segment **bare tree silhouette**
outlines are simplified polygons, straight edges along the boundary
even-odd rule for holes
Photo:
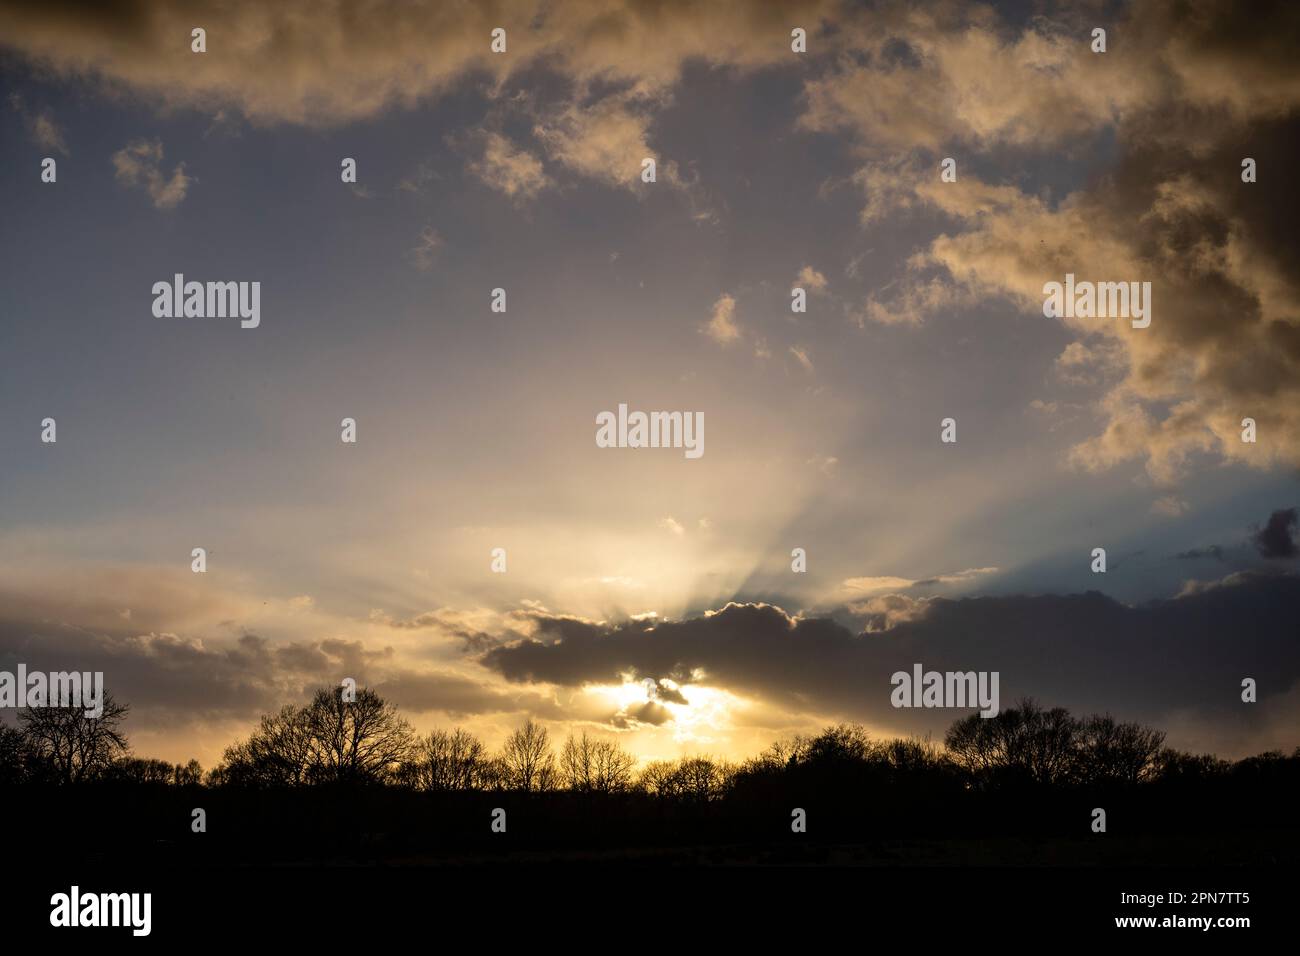
[[[303,713],[309,743],[309,775],[320,782],[385,782],[414,754],[411,726],[397,712],[394,707],[369,688],[358,690],[353,701],[345,700],[341,688],[319,689]]]
[[[293,705],[286,705],[277,713],[263,716],[258,727],[247,740],[230,746],[225,751],[221,765],[214,772],[215,781],[242,786],[297,786],[308,782],[311,750],[309,731],[299,708]]]
[[[643,767],[637,779],[637,786],[642,790],[652,795],[667,799],[676,797],[679,793],[677,769],[677,763],[669,760],[650,761]]]
[[[1132,785],[1151,778],[1157,771],[1157,758],[1163,747],[1166,734],[1129,722],[1118,722],[1108,715],[1102,716],[1093,715],[1081,721],[1077,737],[1076,766],[1076,779],[1083,784],[1116,783]]]
[[[1021,780],[1039,784],[1059,783],[1069,780],[1076,767],[1076,745],[1080,730],[1079,722],[1062,708],[1044,709],[1031,699],[1024,699],[993,717],[988,718],[973,714],[954,723],[945,736],[945,746],[951,758],[981,784]]]
[[[355,700],[345,700],[340,688],[322,688],[302,709],[288,704],[278,714],[265,716],[249,739],[227,749],[217,779],[230,783],[267,786],[294,786],[310,783],[381,783],[396,780],[402,766],[411,762],[416,753],[410,726],[387,701],[368,688],[357,691]]]
[[[68,785],[95,778],[128,751],[128,740],[120,728],[129,711],[128,705],[118,703],[107,690],[103,695],[102,714],[99,718],[87,717],[82,706],[27,708],[19,717],[23,735],[35,754],[50,762],[58,780]]]
[[[556,776],[555,759],[550,747],[548,731],[530,719],[520,728],[511,733],[506,740],[501,755],[505,767],[507,787],[527,792],[550,790],[555,784]]]
[[[676,795],[683,799],[697,803],[709,803],[721,799],[724,794],[735,769],[727,763],[705,756],[684,758],[677,767],[674,784]]]
[[[409,766],[406,779],[416,789],[432,792],[443,792],[480,789],[489,786],[493,775],[486,749],[481,741],[463,729],[456,728],[451,731],[435,730],[418,742],[416,756]]]
[[[149,785],[169,784],[173,782],[176,768],[168,761],[150,758],[126,757],[115,761],[101,773],[102,778],[109,781]]]
[[[39,753],[25,734],[18,728],[0,725],[0,785],[13,785],[46,782],[53,778],[52,764]]]
[[[614,741],[593,739],[584,731],[579,739],[570,734],[561,750],[560,767],[563,784],[570,790],[582,792],[607,794],[626,790],[631,784],[635,758]]]

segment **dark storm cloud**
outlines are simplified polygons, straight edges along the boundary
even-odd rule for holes
[[[539,705],[527,693],[505,693],[458,674],[414,670],[398,666],[391,648],[367,649],[361,642],[335,639],[277,644],[250,633],[230,643],[209,643],[165,633],[142,634],[123,630],[88,629],[45,621],[0,620],[0,669],[11,671],[21,662],[31,670],[103,671],[107,689],[133,709],[132,725],[160,729],[181,721],[212,719],[251,719],[289,703],[303,701],[319,686],[337,686],[345,676],[375,687],[401,708],[413,712],[436,710],[457,714],[512,712]]]
[[[653,693],[655,699],[684,705],[688,704],[689,702],[682,692],[676,687],[661,679],[657,681]]]
[[[927,669],[999,671],[1003,705],[1024,694],[1082,710],[1102,710],[1153,721],[1171,713],[1231,713],[1241,721],[1240,679],[1252,675],[1275,696],[1300,679],[1300,642],[1296,637],[1296,616],[1300,608],[1300,575],[1242,572],[1212,584],[1189,586],[1181,596],[1131,608],[1099,593],[930,600],[925,614],[878,633],[858,634],[828,619],[793,619],[771,605],[731,605],[704,617],[655,625],[633,622],[607,627],[563,628],[563,637],[539,617],[539,635],[488,651],[481,662],[510,680],[576,686],[586,682],[615,682],[626,672],[690,683],[692,671],[705,672],[697,681],[750,695],[798,712],[838,715],[916,729],[941,730],[955,717],[952,711],[903,711],[890,707],[890,674],[921,662]]]
[[[440,609],[436,611],[422,613],[408,620],[402,620],[372,616],[372,620],[397,630],[413,630],[436,629],[447,636],[456,638],[464,642],[464,647],[466,651],[483,652],[497,642],[495,637],[465,623],[463,617],[448,609]]]
[[[639,725],[661,726],[672,720],[672,715],[666,707],[654,701],[647,702],[628,708],[613,715],[605,722],[615,729],[634,729]]]
[[[375,690],[402,710],[414,713],[436,711],[457,719],[483,714],[527,712],[535,716],[560,720],[568,715],[554,700],[527,693],[502,691],[459,674],[404,671],[394,676],[381,679],[374,683]]]
[[[138,712],[152,713],[159,718],[168,713],[183,713],[188,717],[248,718],[304,697],[317,685],[337,683],[344,676],[360,677],[391,656],[391,650],[368,651],[358,642],[336,640],[276,645],[257,635],[248,633],[230,643],[218,646],[168,633],[141,634],[123,630],[91,630],[59,622],[0,620],[0,665],[9,670],[22,661],[29,669],[103,671],[106,687]]]
[[[1221,562],[1225,560],[1225,556],[1224,549],[1218,545],[1211,545],[1204,548],[1195,548],[1177,553],[1174,557],[1179,560],[1196,560],[1206,558],[1212,558]]]
[[[1245,538],[1226,547],[1216,544],[1184,550],[1173,555],[1175,560],[1190,560],[1211,559],[1228,564],[1235,570],[1245,570],[1260,565],[1254,554],[1269,560],[1293,558],[1300,554],[1296,540],[1296,530],[1300,523],[1300,510],[1292,508],[1274,510],[1262,528],[1256,524],[1249,527]]]
[[[1267,559],[1286,559],[1296,557],[1300,552],[1295,539],[1295,532],[1300,516],[1295,508],[1274,511],[1265,526],[1256,532],[1252,539],[1260,555]]]

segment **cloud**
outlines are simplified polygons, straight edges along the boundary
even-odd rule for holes
[[[1176,554],[1175,558],[1179,560],[1197,560],[1205,558],[1212,558],[1221,562],[1225,560],[1225,553],[1223,548],[1218,545],[1211,545],[1204,548],[1193,548]]]
[[[810,465],[816,468],[823,474],[827,476],[833,475],[839,463],[839,459],[834,456],[827,456],[823,455],[807,459],[804,464]]]
[[[688,706],[689,702],[680,689],[677,683],[669,679],[664,678],[650,683],[648,691],[652,699]]]
[[[169,177],[162,169],[164,154],[163,145],[159,139],[133,141],[112,155],[116,179],[126,186],[146,189],[155,207],[159,209],[170,209],[180,204],[185,198],[193,179],[185,173],[184,162],[177,164]]]
[[[319,686],[336,686],[344,676],[379,689],[410,714],[475,719],[478,730],[492,736],[521,713],[548,719],[579,719],[597,712],[580,700],[558,701],[556,695],[507,684],[466,656],[534,632],[533,611],[500,613],[480,608],[440,608],[402,619],[377,611],[364,621],[339,616],[306,595],[289,591],[282,598],[229,590],[223,575],[194,575],[185,570],[139,566],[63,566],[57,570],[32,562],[4,567],[0,579],[0,669],[12,670],[19,661],[41,670],[103,671],[107,688],[132,708],[127,732],[144,754],[213,762],[259,715],[305,699]]]
[[[66,156],[70,154],[62,128],[57,124],[49,110],[35,113],[27,109],[24,99],[19,93],[11,93],[8,98],[9,104],[21,117],[33,142],[43,150],[51,153],[56,152]]]
[[[646,117],[631,112],[615,99],[600,102],[594,112],[583,111],[577,104],[571,104],[544,124],[538,124],[533,131],[538,140],[545,144],[553,159],[583,173],[603,179],[612,184],[633,188],[643,159],[651,154],[645,139]]]
[[[456,719],[494,714],[515,714],[523,712],[555,718],[564,716],[564,711],[544,694],[521,693],[495,686],[492,682],[452,672],[405,669],[373,681],[375,690],[403,710],[414,713],[438,713]]]
[[[1297,546],[1295,534],[1300,518],[1296,508],[1274,510],[1265,526],[1254,535],[1252,540],[1259,554],[1266,559],[1289,559],[1300,555],[1300,550]]]
[[[141,632],[121,618],[112,626],[92,628],[49,620],[26,620],[7,616],[0,619],[0,669],[12,670],[20,661],[32,669],[103,671],[107,689],[133,708],[127,732],[134,738],[171,741],[167,746],[214,760],[213,728],[227,728],[215,743],[218,751],[261,714],[277,710],[286,703],[305,701],[317,687],[338,685],[343,676],[372,687],[410,714],[442,714],[452,719],[526,713],[557,719],[581,712],[560,707],[551,695],[509,685],[469,663],[460,669],[410,659],[392,647],[360,639],[272,640],[254,633],[200,637],[168,632]],[[186,730],[190,736],[183,742],[175,736]]]
[[[812,374],[815,370],[807,349],[806,347],[796,346],[791,346],[789,349],[790,354],[796,359],[805,372]]]
[[[116,0],[103,16],[88,16],[81,8],[17,0],[0,7],[0,46],[44,73],[75,80],[106,97],[137,99],[165,114],[194,109],[229,122],[333,127],[370,120],[390,110],[418,108],[455,90],[473,89],[492,104],[522,105],[554,171],[559,168],[647,197],[655,189],[640,180],[642,159],[655,158],[658,188],[672,191],[694,223],[718,225],[722,214],[690,165],[666,158],[651,146],[649,132],[658,114],[667,108],[688,64],[741,72],[797,62],[788,47],[789,15],[780,5],[739,0],[670,0],[652,5],[636,0],[577,0],[556,5],[545,0],[508,0],[467,6],[375,0],[359,18],[346,6],[308,0],[196,0],[181,10],[147,0]],[[521,205],[554,182],[535,155],[512,146],[498,134],[469,166],[470,172]],[[812,24],[848,5],[846,0],[808,0],[799,11]],[[208,52],[191,53],[189,31],[200,21],[208,32]],[[508,53],[491,52],[490,32],[501,25],[508,31]],[[398,190],[419,193],[424,186],[418,175],[402,178]]]
[[[682,185],[675,163],[662,161],[648,143],[648,130],[651,120],[650,110],[658,103],[657,98],[646,99],[633,93],[607,96],[590,104],[571,102],[534,126],[533,134],[546,148],[551,158],[581,174],[618,187],[639,191],[647,187],[642,180],[643,160],[648,158],[656,160],[656,182],[661,180],[673,185]]]
[[[333,631],[350,636],[271,638],[235,623],[246,612],[220,604],[182,575],[59,582],[49,595],[5,596],[6,614],[0,618],[0,669],[20,662],[42,669],[103,670],[108,688],[133,706],[130,733],[147,742],[186,731],[201,757],[228,743],[257,716],[349,676],[378,690],[412,715],[446,715],[495,732],[521,714],[557,721],[596,721],[627,730],[680,724],[709,700],[710,687],[793,726],[833,719],[861,719],[883,732],[941,732],[956,715],[951,712],[901,712],[888,706],[889,675],[918,661],[938,669],[994,669],[1001,673],[1003,700],[1027,693],[1080,710],[1106,710],[1159,725],[1176,716],[1185,737],[1174,744],[1243,752],[1284,743],[1269,727],[1285,727],[1272,699],[1300,681],[1300,650],[1293,640],[1293,614],[1300,596],[1300,575],[1245,571],[1212,582],[1190,582],[1180,597],[1131,607],[1098,594],[947,598],[865,592],[843,610],[861,622],[857,630],[831,619],[793,616],[772,605],[736,604],[679,621],[644,615],[608,622],[552,613],[534,601],[508,613],[445,607],[401,619],[377,611],[364,623],[331,619],[298,598],[284,598],[282,614],[265,621],[273,630]],[[1269,674],[1259,711],[1238,706],[1235,675]],[[601,689],[640,682],[645,696],[613,711]],[[1252,642],[1222,641],[1223,621],[1249,622]],[[463,643],[452,659],[430,659],[429,650],[444,639]],[[196,618],[223,617],[221,625],[155,626]],[[108,595],[101,601],[67,600],[63,592]],[[966,578],[988,570],[978,568],[939,577]],[[130,621],[119,613],[127,601],[134,608]]]
[[[971,304],[977,297],[957,284],[936,276],[923,279],[915,279],[909,276],[900,284],[891,284],[884,291],[897,287],[899,292],[884,300],[873,293],[867,300],[863,314],[858,318],[861,326],[863,318],[882,325],[920,325],[929,314]]]
[[[320,684],[335,684],[344,676],[364,677],[391,662],[392,648],[366,649],[360,642],[333,639],[275,644],[256,634],[246,633],[232,640],[208,640],[166,632],[144,632],[124,629],[119,619],[116,627],[94,629],[48,621],[28,621],[10,618],[0,621],[0,658],[7,668],[20,661],[33,668],[104,671],[106,687],[122,700],[130,703],[147,724],[162,724],[173,720],[200,721],[221,718],[252,718],[287,701],[301,699]]]
[[[955,584],[968,582],[983,576],[999,573],[1000,568],[993,566],[970,568],[961,571],[938,575],[934,577],[919,580],[914,582],[914,586],[931,586],[937,584]]]
[[[826,292],[828,288],[828,281],[823,274],[810,265],[805,265],[796,276],[794,285],[805,289],[813,293],[818,294]]]
[[[1100,426],[1072,450],[1070,462],[1090,471],[1138,460],[1158,484],[1175,484],[1193,457],[1216,457],[1257,467],[1300,463],[1300,241],[1287,213],[1300,199],[1293,176],[1244,185],[1239,176],[1242,155],[1284,164],[1300,144],[1300,80],[1279,37],[1300,30],[1300,10],[1286,3],[1262,3],[1247,22],[1230,3],[1202,0],[1189,18],[1168,4],[1133,4],[1111,32],[1125,39],[1103,56],[1087,53],[1087,17],[1064,10],[1013,27],[990,10],[949,6],[920,10],[887,5],[845,24],[844,44],[858,51],[806,81],[805,129],[848,133],[865,163],[850,180],[864,192],[863,223],[872,224],[890,215],[939,215],[949,225],[908,259],[904,274],[869,297],[857,316],[860,323],[919,325],[931,315],[986,301],[1002,302],[1041,315],[1043,284],[1072,272],[1082,279],[1152,282],[1152,326],[1136,331],[1121,320],[1062,319],[1076,338],[1055,365],[1064,384],[1103,389],[1092,407]],[[963,160],[956,183],[940,182],[937,161],[946,154],[1040,155],[1048,160],[1113,141],[1117,160],[1084,188],[1057,200],[1044,186],[986,182]],[[1240,440],[1241,420],[1254,417],[1264,438],[1251,445]]]
[[[427,163],[420,163],[413,172],[400,180],[397,187],[399,191],[419,194],[424,192],[429,183],[441,178],[436,169]]]
[[[852,601],[847,604],[847,609],[858,621],[864,633],[876,633],[889,630],[898,625],[922,617],[927,611],[931,598],[914,598],[906,595],[892,593],[870,597],[862,601]]]
[[[1229,563],[1240,570],[1260,569],[1260,563],[1252,556],[1252,551],[1267,561],[1300,557],[1300,547],[1296,539],[1296,532],[1300,524],[1300,508],[1275,509],[1263,527],[1251,525],[1244,539],[1226,547],[1216,544],[1184,550],[1172,556],[1177,560],[1191,560],[1212,559],[1220,563]]]
[[[27,109],[24,99],[19,93],[11,93],[8,98],[9,105],[19,114],[27,128],[28,134],[34,143],[43,150],[52,153],[56,152],[66,156],[70,154],[62,128],[56,122],[48,109],[40,112],[33,112]]]
[[[869,149],[890,151],[920,148],[933,152],[953,141],[987,149],[993,146],[1043,146],[1088,133],[1145,95],[1145,70],[1133,77],[1115,51],[1103,57],[1086,54],[1087,32],[1041,18],[1015,36],[985,10],[946,5],[933,10],[886,9],[880,24],[867,18],[851,25],[852,42],[863,54],[845,59],[836,72],[806,82],[808,109],[801,121],[806,128],[819,131],[849,130]],[[891,51],[890,45],[903,44],[904,56]]]
[[[18,0],[0,7],[0,45],[50,74],[76,79],[111,97],[128,93],[167,114],[184,108],[222,117],[241,116],[259,127],[285,123],[328,128],[371,119],[390,109],[412,109],[472,83],[489,99],[501,100],[514,81],[530,94],[554,77],[568,102],[539,111],[536,134],[554,161],[587,177],[641,191],[640,160],[657,156],[646,135],[655,113],[669,104],[687,63],[746,71],[795,61],[788,47],[789,16],[779,5],[738,0],[673,0],[651,5],[632,0],[553,4],[543,0],[500,0],[491,4],[414,4],[401,0],[375,0],[362,18],[343,5],[322,5],[312,0],[196,0],[181,9],[144,0],[117,0],[103,16],[89,16],[81,8]],[[537,169],[520,156],[487,154],[479,163],[479,175],[525,199],[543,186]],[[716,216],[673,162],[658,158],[658,181],[686,192],[696,221],[715,222]],[[840,6],[835,0],[809,0],[800,11],[811,23]],[[200,21],[208,32],[208,53],[191,53],[189,31]],[[508,53],[491,52],[490,32],[500,25],[508,30]]]
[[[1244,572],[1173,598],[1130,607],[1098,593],[927,600],[922,611],[898,602],[899,614],[886,629],[856,633],[830,619],[792,617],[771,604],[730,604],[719,611],[681,621],[551,625],[539,617],[537,635],[489,650],[481,662],[512,682],[566,686],[616,682],[626,673],[681,680],[704,673],[710,683],[798,714],[813,708],[822,715],[863,720],[880,727],[942,733],[958,712],[896,710],[889,702],[890,675],[920,662],[929,670],[998,670],[1003,702],[1026,694],[1082,712],[1105,711],[1159,725],[1177,718],[1182,729],[1172,745],[1239,754],[1295,741],[1271,737],[1269,727],[1286,728],[1270,699],[1244,708],[1239,699],[1239,677],[1267,673],[1271,694],[1281,695],[1300,681],[1300,646],[1294,641],[1294,609],[1300,601],[1300,575]],[[1223,640],[1223,621],[1250,621],[1251,642]]]
[[[1104,129],[1162,120],[1186,127],[1188,109],[1216,114],[1226,126],[1276,117],[1293,110],[1300,86],[1282,37],[1294,31],[1300,18],[1293,6],[1281,1],[1259,4],[1249,25],[1242,22],[1234,5],[1226,0],[1202,0],[1193,5],[1197,15],[1188,17],[1176,4],[1133,4],[1111,28],[1112,37],[1124,37],[1102,56],[1088,52],[1090,15],[1065,8],[1015,28],[988,8],[953,5],[919,8],[885,4],[870,15],[845,19],[843,44],[857,54],[840,58],[833,72],[809,79],[804,86],[809,106],[800,123],[811,130],[851,132],[865,153],[888,156],[919,150],[937,158],[951,143],[983,151],[1007,147],[1056,150]],[[1184,135],[1209,138],[1216,130],[1192,127]]]
[[[1088,367],[1108,387],[1094,405],[1102,430],[1074,447],[1070,460],[1088,470],[1101,470],[1136,458],[1160,484],[1176,482],[1193,454],[1214,455],[1260,467],[1279,462],[1300,462],[1300,323],[1293,277],[1300,250],[1268,211],[1241,197],[1242,183],[1214,185],[1239,149],[1226,142],[1210,162],[1183,155],[1127,157],[1106,185],[1072,195],[1054,206],[1017,190],[967,180],[964,193],[932,184],[918,187],[917,196],[966,228],[939,236],[908,263],[911,274],[891,302],[871,302],[867,315],[881,322],[918,322],[962,297],[1008,300],[1027,312],[1041,314],[1043,284],[1073,273],[1081,278],[1152,282],[1151,327],[1134,330],[1124,319],[1063,319],[1065,326],[1082,338],[1108,343],[1066,351],[1057,365],[1073,375]],[[1254,445],[1240,441],[1242,417],[1254,417],[1267,440]],[[1161,175],[1171,162],[1192,164],[1169,179]]]
[[[679,537],[685,535],[685,529],[677,520],[670,516],[659,519],[657,523],[658,527],[668,531],[675,536]]]
[[[894,576],[868,576],[849,578],[842,582],[842,587],[845,591],[857,593],[867,593],[903,589],[911,586],[914,582],[913,580]]]
[[[438,252],[445,244],[444,240],[435,228],[426,225],[421,231],[416,245],[407,251],[407,258],[418,271],[426,272],[431,269],[437,257]]]
[[[718,344],[726,346],[740,339],[740,329],[735,319],[736,301],[730,294],[723,294],[714,303],[709,321],[703,328],[703,332]]]
[[[61,129],[49,115],[42,115],[35,118],[32,125],[32,135],[35,142],[44,149],[60,152],[65,155],[69,154]]]
[[[1055,361],[1055,370],[1058,377],[1065,384],[1079,386],[1093,386],[1124,372],[1127,364],[1125,350],[1119,342],[1101,337],[1095,337],[1095,341],[1090,344],[1079,341],[1070,342]]]
[[[460,8],[381,1],[366,17],[353,17],[346,9],[297,0],[266,6],[248,0],[226,3],[202,0],[179,9],[142,0],[123,0],[96,17],[76,8],[17,2],[0,9],[0,34],[6,44],[62,74],[88,74],[101,79],[106,88],[132,90],[168,108],[236,109],[255,122],[340,123],[371,116],[390,104],[409,103],[445,87],[458,76],[473,69],[492,70],[487,37],[504,10],[478,6]],[[208,53],[195,55],[190,49],[190,29],[199,22],[208,30]],[[529,32],[520,28],[513,39],[517,48],[527,47]]]
[[[483,136],[484,146],[481,158],[469,164],[469,170],[487,185],[503,193],[509,198],[521,201],[529,201],[550,184],[541,162],[527,151],[515,148],[505,136],[495,132],[488,132]]]
[[[503,626],[501,614],[484,608],[466,609],[441,607],[434,610],[423,612],[404,619],[396,618],[379,609],[372,609],[367,621],[400,631],[433,631],[452,640],[460,641],[464,650],[481,651],[488,649],[500,640],[499,634],[505,633],[516,636],[509,626],[514,620],[508,616]]]
[[[632,705],[622,709],[610,717],[608,721],[612,726],[618,729],[634,729],[641,725],[662,726],[672,720],[672,713],[664,706],[654,701],[649,701],[636,705]]]
[[[1184,514],[1190,509],[1190,505],[1184,500],[1175,495],[1167,495],[1159,498],[1152,504],[1151,509],[1152,513],[1166,517],[1178,517]]]
[[[551,5],[540,0],[503,0],[490,4],[414,4],[399,0],[376,0],[360,18],[344,5],[322,5],[311,0],[284,0],[270,5],[253,0],[197,0],[180,9],[143,0],[120,0],[101,15],[87,15],[82,8],[32,1],[7,3],[0,10],[0,42],[59,74],[97,77],[107,88],[132,90],[167,107],[238,110],[257,123],[341,124],[367,118],[393,106],[409,107],[448,90],[460,79],[478,75],[502,84],[509,76],[543,65],[586,87],[602,80],[660,90],[675,82],[688,61],[750,69],[789,59],[787,14],[777,4],[754,4],[746,0],[680,0],[650,5],[631,0]],[[208,53],[192,54],[189,30],[200,22],[208,31]],[[490,51],[490,32],[499,25],[508,28],[508,54],[496,55]],[[803,11],[811,23],[835,4],[814,0]]]
[[[842,582],[841,589],[850,594],[870,593],[920,587],[966,583],[979,577],[997,573],[1000,569],[996,567],[968,568],[957,572],[941,574],[922,579],[911,579],[893,576],[857,577],[847,579]]]

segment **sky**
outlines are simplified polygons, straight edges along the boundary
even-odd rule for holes
[[[263,714],[349,676],[379,689],[420,729],[460,724],[494,744],[526,719],[617,739],[643,759],[705,753],[738,759],[781,736],[853,719],[882,736],[941,733],[962,712],[893,709],[889,675],[912,667],[999,671],[1003,694],[1151,723],[1180,748],[1234,756],[1300,744],[1297,527],[1300,397],[1296,156],[1300,83],[1291,46],[1300,15],[1292,4],[1185,3],[1008,5],[503,0],[491,3],[3,2],[0,24],[0,667],[95,670],[132,710],[127,730],[138,754],[210,764]],[[1043,285],[1069,274],[1096,281],[1150,281],[1152,322],[1045,316]],[[619,407],[702,413],[706,451],[597,447],[596,416]],[[260,321],[154,315],[153,283],[260,281]],[[1258,703],[1240,701],[1242,678],[1259,681]],[[340,441],[342,419],[356,420],[357,442]],[[193,548],[206,549],[207,572],[191,571]]]

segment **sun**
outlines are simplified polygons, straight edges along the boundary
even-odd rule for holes
[[[721,743],[733,725],[733,714],[745,706],[744,699],[729,691],[702,683],[679,683],[666,679],[658,681],[626,673],[619,684],[588,685],[584,690],[610,705],[621,715],[628,716],[638,729],[667,737],[679,743],[706,745]],[[637,718],[638,713],[644,714],[647,705],[662,709],[666,719],[659,723]]]

